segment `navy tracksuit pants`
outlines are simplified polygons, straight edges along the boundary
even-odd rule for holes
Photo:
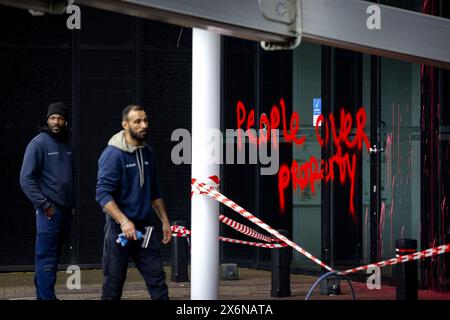
[[[55,300],[56,297],[54,289],[56,281],[57,268],[63,242],[67,239],[69,234],[72,215],[70,210],[66,210],[55,207],[55,214],[49,219],[45,213],[39,209],[36,210],[36,232],[35,255],[35,281],[37,300]]]
[[[168,290],[165,279],[161,256],[161,243],[157,234],[154,230],[147,248],[141,248],[141,241],[137,241],[131,240],[123,247],[116,242],[118,235],[122,232],[119,225],[111,218],[107,217],[106,222],[102,264],[104,277],[103,283],[102,296],[102,300],[117,300],[121,298],[124,284],[126,277],[129,258],[133,260],[137,268],[144,279],[148,292],[153,300],[168,300]],[[144,226],[135,222],[136,229],[142,232],[145,231]]]

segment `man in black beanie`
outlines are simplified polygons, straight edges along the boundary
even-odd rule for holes
[[[62,116],[65,120],[68,120],[68,111],[67,107],[64,103],[60,102],[56,102],[49,105],[47,115],[47,121],[49,117],[54,114],[58,114]]]
[[[56,274],[59,256],[63,241],[69,233],[73,204],[73,172],[72,147],[69,141],[69,134],[67,123],[69,115],[68,108],[61,102],[54,102],[48,108],[46,122],[41,128],[38,134],[31,140],[26,149],[20,175],[20,183],[23,191],[35,208],[36,218],[35,274],[35,285],[38,300],[56,300],[55,290]]]

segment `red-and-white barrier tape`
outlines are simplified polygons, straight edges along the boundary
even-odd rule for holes
[[[241,244],[265,248],[280,248],[288,246],[284,243],[273,244],[269,242],[280,242],[280,240],[269,237],[262,234],[251,228],[246,226],[223,215],[219,215],[219,221],[241,233],[255,239],[265,241],[269,243],[260,243],[249,241],[240,240],[223,237],[219,237],[220,241],[231,243]],[[216,176],[209,176],[206,185],[214,190],[218,190],[220,183],[220,179]],[[191,196],[195,193],[200,195],[208,192],[198,190],[191,191]],[[179,233],[175,236],[185,236],[190,235],[190,231],[185,229],[185,233]]]
[[[261,240],[267,242],[278,242],[281,240],[277,239],[274,239],[270,237],[264,235],[251,228],[237,222],[223,215],[220,215],[218,220],[230,227],[243,234],[258,240]]]
[[[371,267],[376,266],[381,268],[382,267],[398,264],[420,259],[427,258],[437,255],[443,254],[450,251],[450,243],[445,245],[439,246],[435,248],[432,248],[411,254],[408,255],[398,256],[394,258],[376,263],[371,264],[350,269],[338,273],[341,274],[346,275],[348,274],[366,270]]]
[[[232,239],[223,237],[219,237],[219,240],[222,241],[230,243],[242,244],[247,245],[264,248],[270,248],[268,249],[278,248],[287,247],[287,244],[283,243],[272,243],[274,244],[268,243],[260,243],[248,241]]]
[[[206,185],[211,187],[216,190],[218,190],[220,185],[220,178],[217,176],[213,175],[208,177],[208,181],[204,183],[206,184]],[[192,191],[191,189],[191,196],[192,198],[193,194],[200,194],[198,195],[206,194],[206,192],[203,192],[197,189],[193,189]],[[195,180],[197,179],[193,179],[191,180]]]
[[[191,183],[194,188],[196,188],[198,194],[205,194],[211,197],[235,211],[282,241],[281,245],[285,244],[290,246],[317,264],[329,271],[336,271],[317,258],[312,255],[304,249],[293,242],[247,211],[217,191],[215,185],[211,186],[211,182],[208,184],[199,182],[195,179],[192,179]],[[402,256],[397,255],[397,257],[391,259],[346,270],[338,273],[344,275],[365,270],[373,266],[382,267],[393,265],[426,258],[450,252],[450,244],[440,246]],[[219,185],[219,179],[217,176],[209,177],[209,179],[212,180]],[[240,243],[245,241],[231,239],[227,242]]]
[[[246,235],[254,238],[258,240],[269,242],[278,242],[281,240],[271,238],[263,235],[259,233],[253,229],[243,225],[231,219],[224,216],[225,215],[219,215],[219,221],[242,233]],[[177,236],[178,233],[182,236],[190,235],[190,231],[183,226],[173,225],[172,228],[172,232],[174,232],[174,236]]]
[[[171,231],[173,232],[173,236],[178,237],[183,237],[187,236],[191,234],[191,231],[187,229],[183,226],[173,225],[171,227]]]
[[[264,235],[251,228],[237,222],[223,215],[220,215],[218,220],[239,232],[250,237],[267,242],[279,242],[279,239],[274,239],[270,237]],[[220,180],[218,176],[208,176],[208,182],[206,182],[206,186],[213,188],[214,190],[218,190],[220,185]],[[191,197],[195,193],[200,195],[202,194],[206,194],[206,192],[200,191],[198,189],[194,189],[191,193]]]
[[[287,247],[287,244],[283,243],[261,243],[249,241],[240,240],[223,237],[220,236],[218,239],[221,241],[231,243],[240,244],[270,249],[277,248]],[[191,231],[182,226],[174,225],[172,226],[171,226],[174,238],[175,237],[185,237],[191,234]]]
[[[254,216],[231,200],[226,197],[212,187],[207,185],[206,183],[199,182],[195,179],[191,179],[192,186],[200,192],[200,194],[203,193],[215,199],[221,203],[229,207],[238,213],[254,223],[279,239],[322,267],[330,271],[334,271],[333,269],[311,254],[307,251],[290,240],[268,225],[258,218]]]

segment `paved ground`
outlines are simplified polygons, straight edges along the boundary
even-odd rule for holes
[[[239,268],[239,280],[229,281],[220,281],[219,300],[256,300],[275,299],[270,297],[271,283],[271,273],[267,271]],[[59,272],[56,289],[58,297],[65,300],[98,300],[100,297],[102,274],[100,270],[82,270],[81,277],[81,290],[69,290],[66,286],[67,279],[70,275],[64,272]],[[34,273],[0,273],[0,299],[25,300],[31,300],[35,299],[33,280]],[[149,297],[142,279],[136,269],[129,269],[123,295],[124,299],[138,300],[149,299]],[[383,285],[380,290],[369,290],[364,283],[352,282],[358,300],[395,300],[395,287]],[[286,300],[303,300],[310,288],[317,278],[303,275],[291,275],[291,297],[281,299]],[[175,283],[170,281],[170,268],[166,267],[166,273],[168,277],[169,295],[172,300],[190,300],[190,283]],[[351,300],[351,295],[347,282],[341,282],[342,295],[330,296],[320,295],[318,287],[314,293],[311,299],[332,300]],[[419,291],[419,298],[423,300],[450,300],[450,293],[440,293],[428,291]]]

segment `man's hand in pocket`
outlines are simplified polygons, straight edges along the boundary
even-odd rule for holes
[[[45,208],[45,212],[48,218],[50,218],[55,214],[55,210],[53,206],[49,206],[46,210]]]

